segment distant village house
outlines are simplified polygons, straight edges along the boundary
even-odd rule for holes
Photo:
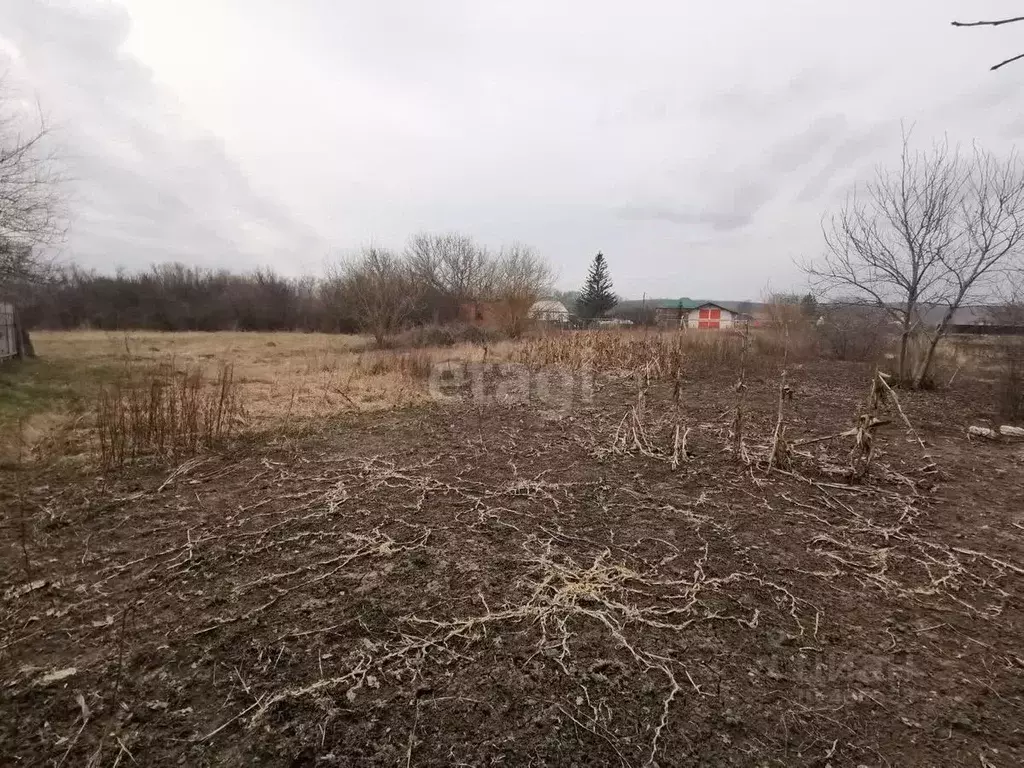
[[[753,322],[753,318],[747,314],[719,303],[682,298],[677,301],[666,302],[654,309],[658,325],[666,327],[677,327],[698,330],[713,330],[728,329],[739,326],[745,322]]]
[[[564,325],[570,323],[570,314],[567,308],[561,302],[551,299],[544,299],[535,302],[531,307],[529,313],[530,318],[540,323],[556,325]]]

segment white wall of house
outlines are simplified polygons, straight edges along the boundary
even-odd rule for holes
[[[705,305],[688,311],[686,322],[686,328],[697,330],[734,328],[735,323],[735,314],[728,310],[714,305]]]

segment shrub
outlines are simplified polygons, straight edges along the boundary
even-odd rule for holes
[[[822,353],[839,360],[873,362],[879,360],[893,340],[893,333],[887,317],[874,308],[854,306],[836,306],[828,309],[822,317],[822,323],[815,327],[822,346]]]
[[[445,325],[427,325],[411,328],[399,334],[391,341],[394,348],[415,349],[434,347],[451,347],[461,343],[480,344],[492,343],[503,339],[504,335],[496,330],[483,328],[467,324],[449,324]]]
[[[367,373],[372,376],[379,376],[393,373],[403,377],[415,380],[425,380],[429,378],[432,365],[434,361],[432,356],[427,352],[421,349],[403,352],[399,351],[389,351],[377,353],[370,360],[366,369]]]
[[[127,461],[143,456],[156,456],[164,459],[178,460],[212,446],[232,432],[240,419],[242,408],[232,366],[224,364],[213,382],[207,383],[200,369],[180,371],[173,368],[149,372],[136,382],[127,373],[121,382],[101,389],[97,405],[97,424],[101,462],[106,467],[123,466]]]
[[[1004,419],[1010,421],[1024,420],[1024,339],[1013,337],[999,339],[996,345],[997,376],[996,387],[998,413]]]

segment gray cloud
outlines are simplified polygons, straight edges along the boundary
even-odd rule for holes
[[[173,98],[163,93],[144,66],[119,52],[132,23],[127,11],[106,4],[70,5],[13,0],[0,14],[7,43],[8,69],[30,81],[53,125],[70,182],[74,214],[68,254],[87,266],[109,268],[115,265],[143,267],[155,261],[172,259],[207,265],[225,264],[240,267],[269,263],[288,270],[288,259],[316,248],[317,235],[294,220],[283,207],[255,193],[238,164],[228,157],[222,142],[205,130],[190,127],[179,115]]]
[[[623,219],[639,221],[660,221],[683,226],[707,226],[716,231],[728,231],[741,228],[751,220],[749,214],[714,211],[697,211],[679,210],[657,205],[631,205],[619,206],[613,211]]]
[[[1001,149],[1024,130],[1008,110],[1020,91],[1018,72],[988,73],[994,44],[1016,46],[1016,38],[950,28],[965,6],[952,0],[762,3],[745,5],[743,13],[660,0],[635,8],[618,3],[571,1],[555,14],[546,0],[358,3],[329,0],[175,0],[174,4],[139,0],[7,0],[0,8],[0,49],[63,127],[77,185],[78,223],[68,250],[96,267],[174,257],[235,267],[261,262],[291,269],[317,267],[326,242],[342,249],[370,242],[400,247],[407,234],[420,228],[459,229],[494,246],[513,240],[530,241],[555,263],[567,287],[579,282],[593,253],[601,248],[609,258],[618,291],[754,298],[769,279],[779,289],[801,281],[791,259],[820,248],[819,217],[877,165],[897,157],[902,120],[927,144],[936,135]],[[999,13],[997,0],[978,0],[971,14]]]

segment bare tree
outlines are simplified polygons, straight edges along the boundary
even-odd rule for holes
[[[768,284],[763,291],[761,298],[765,325],[778,332],[794,332],[803,327],[809,326],[812,321],[805,316],[801,308],[801,298],[799,294],[774,292]]]
[[[967,22],[953,21],[951,26],[958,27],[996,27],[1020,22],[1024,21],[1024,16],[1020,17],[1011,17],[993,20],[986,20]],[[1020,54],[1004,60],[992,66],[991,70],[995,71],[1006,65],[1024,58],[1024,54]]]
[[[46,273],[49,263],[40,247],[61,241],[66,230],[62,180],[50,142],[50,131],[40,111],[34,120],[29,120],[16,101],[6,96],[0,96],[0,290],[14,283],[37,279]],[[5,86],[0,79],[0,89]]]
[[[424,289],[426,302],[435,322],[449,321],[457,318],[465,305],[479,303],[492,291],[495,277],[495,264],[486,249],[474,242],[472,238],[456,233],[435,234],[419,233],[410,238],[406,251],[406,259]]]
[[[919,388],[927,377],[939,341],[944,336],[957,309],[973,300],[992,298],[1006,275],[1005,267],[1020,257],[1020,248],[1024,240],[1024,164],[1016,152],[1001,160],[975,146],[972,158],[964,169],[964,180],[955,223],[956,239],[952,248],[945,249],[940,254],[944,275],[944,312],[939,322],[929,333],[928,346],[915,374],[913,385]]]
[[[814,286],[827,295],[840,293],[887,312],[899,327],[898,378],[906,385],[920,387],[928,378],[936,348],[958,307],[987,296],[1001,267],[1016,257],[1024,234],[1024,169],[1016,153],[1002,160],[976,147],[968,157],[940,142],[928,153],[912,151],[905,133],[900,166],[897,170],[879,169],[874,180],[852,194],[838,213],[823,223],[827,251],[821,260],[802,264]],[[927,312],[942,307],[942,318],[925,334],[927,347],[915,367],[909,357],[909,340],[920,333]]]
[[[420,286],[408,264],[404,262],[392,252],[374,247],[368,247],[354,260],[343,265],[342,270],[345,300],[352,310],[359,325],[372,334],[378,345],[384,345],[391,336],[403,328],[410,320],[420,301]]]
[[[537,300],[551,291],[554,277],[549,265],[532,247],[516,243],[503,249],[496,263],[493,293],[502,328],[509,336],[514,338],[522,334],[529,322],[530,309]]]

